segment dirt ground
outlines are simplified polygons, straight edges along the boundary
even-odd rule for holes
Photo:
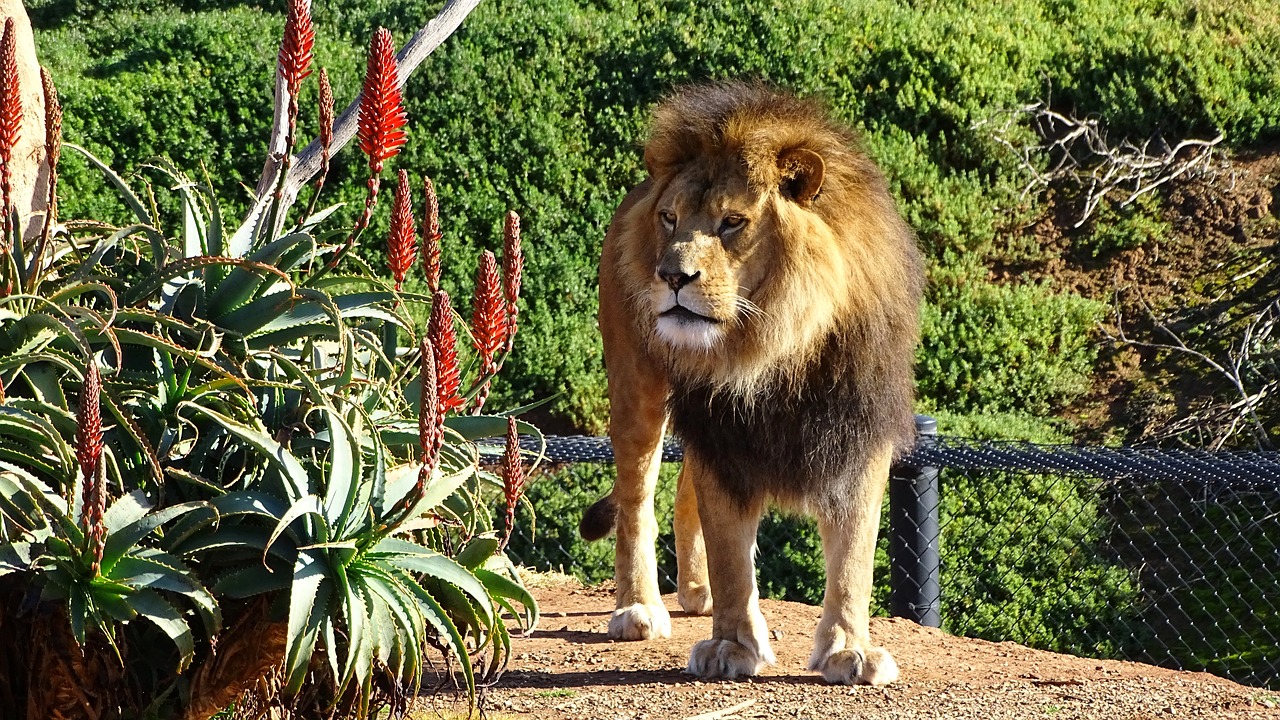
[[[869,720],[1035,718],[1101,720],[1152,720],[1168,718],[1280,718],[1280,694],[1243,686],[1203,673],[1178,672],[1135,663],[1084,659],[1029,649],[1012,643],[998,643],[955,637],[899,619],[872,619],[872,639],[891,649],[902,669],[902,680],[884,688],[829,686],[804,669],[820,608],[766,599],[760,604],[770,627],[778,663],[754,680],[702,682],[683,672],[690,646],[710,634],[710,618],[683,615],[673,595],[666,598],[674,622],[672,639],[643,643],[610,641],[605,633],[614,598],[608,587],[587,588],[559,581],[533,588],[542,610],[542,621],[531,637],[513,637],[513,659],[499,684],[482,693],[482,716],[497,720],[510,718],[655,720],[673,718],[708,720],[735,718],[857,718]],[[437,695],[424,717],[457,713],[458,706]]]

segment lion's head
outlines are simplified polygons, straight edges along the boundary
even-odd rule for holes
[[[653,354],[665,358],[673,377],[706,383],[748,395],[763,382],[790,378],[798,381],[833,330],[853,331],[868,341],[891,337],[914,344],[920,263],[913,235],[898,215],[880,172],[859,149],[851,133],[831,122],[821,107],[760,85],[729,83],[684,89],[657,106],[644,159],[650,175],[647,192],[619,218],[627,242],[620,257],[620,274],[638,326]]]

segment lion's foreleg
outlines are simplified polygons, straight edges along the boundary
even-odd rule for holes
[[[703,678],[725,677],[730,679],[757,674],[764,666],[775,661],[767,636],[767,627],[759,608],[754,565],[756,534],[762,507],[758,502],[743,504],[723,491],[718,481],[706,468],[696,465],[697,459],[686,455],[686,465],[694,463],[692,478],[696,485],[699,515],[704,534],[710,583],[714,598],[712,638],[694,645],[687,670]]]
[[[654,513],[653,499],[661,458],[661,441],[663,425],[660,419],[657,424],[631,424],[625,432],[611,432],[618,464],[618,477],[612,495],[616,510],[616,556],[615,561],[616,609],[610,621],[608,631],[610,637],[623,640],[641,640],[671,636],[670,616],[662,602],[657,585],[656,541],[658,529]]]
[[[697,496],[691,466],[687,465],[681,469],[677,486],[674,526],[678,572],[677,582],[679,603],[686,612],[697,615],[710,615],[712,608],[712,597],[708,575],[705,542],[698,514]]]
[[[888,651],[872,645],[868,628],[875,546],[882,501],[888,477],[892,453],[890,448],[876,455],[856,482],[846,507],[837,512],[820,512],[818,518],[823,544],[827,577],[822,616],[815,634],[815,642],[808,668],[821,672],[827,682],[849,684],[887,684],[898,679],[898,667]]]

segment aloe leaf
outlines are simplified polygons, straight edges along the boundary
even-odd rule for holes
[[[179,612],[167,601],[153,591],[144,590],[130,597],[129,602],[142,618],[153,624],[172,640],[179,651],[180,657],[177,672],[182,672],[190,662],[194,655],[194,641],[190,627]]]
[[[275,275],[286,283],[291,282],[288,276],[272,266],[237,258],[208,256],[197,256],[184,258],[165,265],[133,286],[123,300],[125,305],[135,305],[159,291],[171,280],[197,270],[215,266],[233,266],[258,270]]]
[[[27,572],[30,568],[38,546],[30,542],[6,542],[0,545],[0,577],[17,572]]]
[[[500,544],[494,536],[475,536],[453,558],[465,568],[472,571],[481,566],[498,551]]]
[[[477,568],[472,571],[478,580],[483,584],[491,596],[503,603],[521,623],[526,631],[532,630],[537,624],[539,617],[539,611],[536,601],[526,588],[509,578],[484,568]],[[517,614],[509,604],[502,600],[506,598],[510,598],[520,603],[524,607],[525,613]]]
[[[449,416],[445,422],[446,426],[458,433],[467,440],[471,441],[487,438],[500,438],[506,436],[508,420],[507,416],[477,415],[479,416]],[[540,437],[541,433],[536,427],[526,422],[517,420],[517,429],[519,433]]]
[[[345,421],[332,407],[326,406],[322,408],[325,415],[330,437],[329,468],[324,497],[324,515],[329,526],[341,530],[346,526],[348,518],[354,507],[363,470],[358,442]]]
[[[381,540],[373,549],[375,556],[396,567],[436,578],[455,586],[475,600],[490,626],[493,621],[491,602],[488,592],[476,577],[468,570],[448,557],[424,547],[401,539],[388,537]]]
[[[277,522],[268,539],[264,554],[275,542],[291,523],[299,518],[309,515],[315,516],[323,522],[324,518],[323,508],[319,497],[314,495],[307,495],[293,504]],[[310,537],[310,531],[308,531],[308,539],[320,543],[328,542],[326,526],[320,524],[314,537]]]
[[[158,236],[163,244],[163,237],[157,229],[148,224],[132,224],[119,229],[109,235],[98,240],[88,254],[76,268],[72,276],[73,281],[89,277],[93,272],[107,252],[118,246],[122,240],[141,232],[152,238],[153,253],[156,247],[154,238]],[[164,264],[167,255],[162,254],[155,257],[154,261],[158,264]]]
[[[333,589],[332,578],[318,551],[305,551],[299,553],[294,569],[289,601],[285,667],[287,694],[295,694],[304,682],[322,620],[329,615],[328,606]]]
[[[310,492],[310,479],[304,466],[285,448],[262,430],[249,427],[223,414],[202,405],[183,401],[179,407],[186,407],[215,421],[225,429],[255,449],[273,466],[280,472],[290,496],[286,499],[295,503]]]
[[[288,589],[291,584],[290,574],[282,570],[274,571],[260,564],[253,564],[229,572],[219,577],[212,585],[213,592],[230,598],[241,599],[267,593],[272,593]]]
[[[65,470],[77,467],[72,458],[70,448],[49,420],[39,415],[3,404],[0,408],[0,437],[21,438],[52,454]],[[64,473],[63,477],[71,482],[75,477]],[[6,445],[14,440],[5,440]]]
[[[291,290],[285,290],[265,295],[255,299],[222,316],[217,317],[218,326],[241,335],[250,335],[279,315],[287,312],[300,302],[300,297]]]
[[[59,529],[61,538],[77,547],[83,545],[84,539],[82,530],[71,517],[65,500],[36,478],[27,473],[10,472],[0,474],[0,492],[16,495],[21,492],[26,500],[43,511],[45,520],[52,519]]]
[[[79,372],[79,368],[62,354],[55,352],[38,352],[34,353],[18,354],[0,359],[0,372],[15,368],[19,369],[39,363],[49,363],[69,372]]]
[[[447,612],[436,599],[411,577],[403,574],[401,582],[416,598],[420,606],[423,618],[433,627],[439,637],[446,641],[459,661],[459,665],[463,673],[470,703],[475,704],[475,678],[464,640]]]
[[[244,305],[246,301],[256,297],[267,277],[266,273],[253,271],[243,267],[236,267],[213,289],[208,301],[208,316],[222,323],[221,318]],[[315,247],[314,239],[309,234],[297,233],[282,237],[262,247],[246,259],[260,266],[271,266],[280,269],[282,258],[302,250],[304,254]],[[292,269],[285,263],[284,271]]]
[[[383,597],[368,586],[371,579],[362,575],[354,576],[365,602],[370,621],[371,655],[380,665],[393,669],[399,676],[399,669],[392,667],[392,658],[399,653],[399,618],[394,618]]]
[[[147,235],[151,242],[156,263],[164,263],[167,254],[164,236],[154,228],[155,222],[150,212],[124,180],[107,165],[83,147],[70,143],[64,143],[63,147],[74,150],[82,154],[105,175],[109,182],[116,186],[125,202],[139,220],[140,224],[147,228]]]
[[[363,665],[362,657],[367,651],[369,621],[366,605],[358,589],[352,582],[343,566],[335,565],[332,569],[343,606],[347,632],[345,666],[339,684],[338,695],[342,694],[353,678],[362,683],[364,677],[358,673]]]
[[[133,443],[141,457],[151,479],[157,488],[162,488],[164,484],[164,477],[159,457],[132,414],[124,411],[112,391],[107,390],[102,393],[103,403],[116,420],[118,425]]]
[[[119,561],[113,570],[112,579],[133,587],[174,592],[187,597],[197,609],[208,637],[215,637],[222,627],[221,609],[211,593],[199,582],[194,572],[177,558],[158,550],[148,549],[136,554],[127,556]]]
[[[143,538],[165,523],[193,510],[210,507],[207,502],[194,501],[170,506],[156,510],[116,531],[109,533],[105,541],[101,566],[104,574],[110,575],[113,567],[121,558]]]
[[[403,637],[401,664],[397,669],[397,675],[403,676],[405,670],[409,671],[411,683],[416,691],[420,675],[419,670],[421,663],[421,648],[426,640],[424,619],[417,602],[409,592],[391,572],[371,565],[363,568],[363,576],[371,591],[379,596],[394,619],[399,635]]]
[[[209,193],[209,220],[207,234],[207,254],[217,256],[222,255],[224,251],[224,222],[217,199]],[[210,275],[212,281],[209,286],[217,286],[222,278],[214,267]],[[212,180],[209,175],[207,169],[204,169],[204,189],[213,187]]]
[[[116,499],[106,510],[103,517],[103,521],[109,533],[116,532],[128,525],[141,519],[154,507],[154,503],[147,498],[145,492],[139,488]]]

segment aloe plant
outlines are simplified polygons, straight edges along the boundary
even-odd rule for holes
[[[23,247],[11,231],[0,267],[0,608],[27,607],[28,588],[36,589],[41,618],[61,618],[39,643],[36,616],[5,617],[31,627],[0,638],[0,666],[14,656],[61,667],[0,667],[26,695],[27,708],[0,708],[0,714],[77,717],[74,701],[55,688],[83,684],[78,692],[110,698],[108,714],[173,713],[207,718],[232,704],[274,666],[282,670],[281,694],[256,697],[255,703],[289,703],[296,711],[364,715],[387,698],[382,677],[415,692],[429,651],[441,649],[472,699],[479,679],[497,677],[511,651],[508,619],[527,629],[537,622],[537,606],[505,554],[490,512],[493,497],[522,484],[519,453],[509,455],[502,478],[483,470],[475,440],[537,429],[508,417],[481,415],[489,383],[511,349],[523,263],[515,214],[508,219],[501,265],[488,253],[468,328],[439,286],[439,221],[430,180],[421,237],[431,296],[402,291],[418,251],[408,172],[400,169],[388,248],[389,279],[384,279],[356,253],[376,209],[381,173],[405,142],[391,38],[384,30],[374,36],[360,111],[359,141],[369,160],[369,194],[352,227],[338,225],[336,205],[292,216],[283,178],[289,175],[301,84],[311,73],[313,33],[307,2],[291,1],[278,67],[287,131],[265,184],[265,217],[230,229],[209,183],[156,158],[126,178],[79,146],[65,145],[99,170],[133,215],[120,227],[89,221],[57,222],[53,202],[38,247]],[[332,149],[332,99],[322,70],[321,138],[326,164]],[[481,353],[471,372],[458,366],[459,324]],[[151,644],[157,632],[173,649],[141,663],[131,650]],[[105,674],[85,671],[103,647],[115,657],[117,669]],[[50,123],[46,142],[55,179],[61,124]]]

